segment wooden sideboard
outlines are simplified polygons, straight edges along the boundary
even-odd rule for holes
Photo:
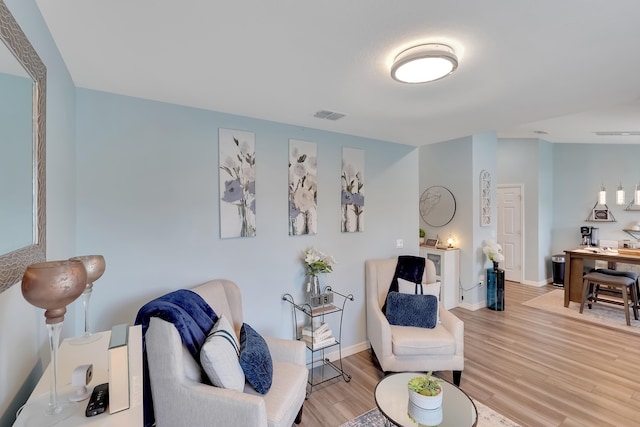
[[[605,261],[609,264],[616,263],[622,263],[640,265],[640,256],[600,251],[596,252],[591,249],[577,249],[575,250],[569,250],[565,251],[564,302],[565,307],[569,306],[570,301],[581,302],[582,296],[582,288],[585,260],[598,261]]]

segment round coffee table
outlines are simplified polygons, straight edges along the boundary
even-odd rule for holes
[[[415,427],[429,424],[418,424],[409,417],[409,396],[407,384],[410,379],[417,376],[424,375],[424,373],[400,373],[388,375],[377,384],[375,391],[375,398],[377,406],[387,421],[386,425],[394,425],[404,427]],[[442,411],[435,414],[425,414],[427,419],[436,419],[441,421],[438,425],[442,427],[451,426],[455,427],[472,426],[477,426],[477,410],[473,402],[467,394],[446,380],[442,380],[443,398]]]

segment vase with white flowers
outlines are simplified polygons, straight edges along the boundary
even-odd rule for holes
[[[504,256],[502,252],[502,248],[500,244],[493,240],[488,240],[483,248],[483,252],[493,263],[494,270],[498,270],[499,266],[499,263],[504,261]]]
[[[305,300],[313,306],[319,305],[316,297],[321,295],[319,280],[318,275],[321,274],[331,273],[333,270],[333,266],[336,262],[333,257],[322,252],[313,247],[312,247],[305,250],[302,257],[305,269],[306,282],[305,291]]]

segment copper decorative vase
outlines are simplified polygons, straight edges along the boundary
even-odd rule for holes
[[[84,255],[70,258],[70,260],[76,260],[82,262],[87,273],[86,286],[82,295],[82,299],[84,311],[84,335],[78,340],[74,341],[75,344],[82,343],[88,343],[93,341],[89,326],[89,304],[92,293],[94,282],[102,276],[106,267],[105,258],[101,255]]]
[[[87,275],[83,262],[67,260],[65,261],[55,261],[33,264],[27,267],[23,277],[21,287],[24,298],[31,304],[45,310],[46,325],[48,330],[51,359],[51,374],[49,400],[48,407],[43,411],[34,411],[31,415],[31,421],[33,425],[53,425],[72,415],[72,408],[68,403],[59,403],[57,393],[57,356],[59,340],[67,305],[74,301],[86,289]]]
[[[37,307],[45,309],[45,316],[47,325],[63,322],[67,305],[77,299],[86,287],[87,273],[81,261],[65,261],[55,261],[39,263],[28,266],[24,274],[21,287],[24,298],[31,304]]]

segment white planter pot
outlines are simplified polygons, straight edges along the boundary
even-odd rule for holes
[[[443,391],[441,387],[441,392],[435,396],[428,396],[422,395],[409,389],[409,402],[416,406],[418,408],[426,410],[434,410],[442,407]]]
[[[422,426],[437,426],[441,424],[443,420],[443,411],[442,407],[430,410],[424,409],[419,408],[409,401],[408,406],[408,413],[411,419]]]

